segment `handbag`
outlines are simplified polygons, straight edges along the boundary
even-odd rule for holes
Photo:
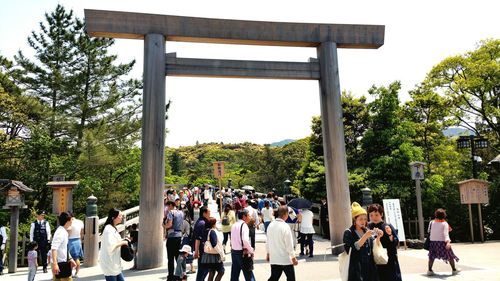
[[[387,252],[383,247],[379,239],[377,239],[374,241],[373,248],[373,255],[375,264],[380,265],[386,265],[388,262],[388,257]]]
[[[423,248],[426,250],[429,250],[430,246],[430,234],[432,227],[432,222],[430,222],[428,234],[424,242]]]
[[[207,239],[204,245],[204,253],[213,254],[219,254],[219,253],[216,248],[217,246],[217,245],[214,247],[213,248],[210,242],[210,232],[213,230],[209,230],[207,235]]]
[[[58,262],[59,272],[59,273],[55,275],[55,278],[67,278],[71,276],[72,274],[72,268],[70,262],[68,261],[69,255],[69,249],[67,252],[67,258],[65,262]]]
[[[338,256],[339,265],[339,269],[340,275],[342,281],[348,281],[349,272],[349,268],[351,251],[348,253],[345,251]]]
[[[122,245],[120,250],[121,258],[125,261],[129,262],[133,260],[134,258],[134,253],[133,249],[131,245],[131,242],[127,240],[127,245]]]
[[[243,247],[244,243],[243,245],[242,232],[243,225],[242,223],[240,230],[240,234],[241,244],[243,249],[242,262],[242,269],[246,271],[253,271],[254,267],[254,264],[253,257],[247,253],[245,249]]]

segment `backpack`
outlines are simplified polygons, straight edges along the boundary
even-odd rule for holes
[[[223,217],[222,221],[222,225],[226,225],[225,226],[229,225],[229,218],[227,214]]]

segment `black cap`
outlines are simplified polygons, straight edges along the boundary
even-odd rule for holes
[[[44,210],[38,210],[37,213],[37,215],[45,215],[46,213],[46,211]]]

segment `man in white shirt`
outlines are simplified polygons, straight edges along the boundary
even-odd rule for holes
[[[72,268],[74,268],[76,265],[68,251],[68,240],[69,235],[68,231],[71,226],[72,222],[71,217],[68,213],[63,212],[58,216],[59,225],[54,234],[51,246],[52,272],[54,277],[53,279],[54,281],[59,280],[72,280],[70,270],[69,276],[65,277],[61,277],[57,278],[57,276],[60,272],[60,269],[58,263],[65,262],[70,262]]]
[[[288,281],[295,281],[294,267],[298,264],[294,249],[292,231],[285,221],[288,219],[288,206],[280,206],[277,210],[277,219],[270,223],[267,232],[267,241],[266,245],[267,253],[266,260],[270,262],[271,266],[271,275],[268,281],[278,281],[284,271]]]
[[[250,222],[248,223],[247,224],[249,228],[249,235],[251,243],[251,247],[255,249],[255,245],[256,237],[255,239],[256,234],[255,232],[258,227],[260,223],[260,219],[257,210],[250,205],[256,202],[250,201],[248,206],[244,208],[248,211],[248,215],[250,216]]]
[[[47,259],[48,245],[51,238],[51,232],[50,225],[45,219],[45,211],[39,210],[37,213],[37,220],[31,223],[30,232],[30,241],[36,241],[38,245],[38,250],[37,248],[38,255],[41,259],[42,264],[43,268],[43,272],[46,273],[47,271]]]
[[[231,281],[238,281],[239,279],[240,272],[243,271],[243,274],[246,281],[256,281],[252,270],[243,270],[243,255],[246,254],[253,256],[254,249],[251,247],[249,235],[249,229],[247,223],[251,220],[247,209],[243,209],[238,212],[238,220],[231,228],[231,243],[232,247],[231,254],[232,261],[231,272]]]

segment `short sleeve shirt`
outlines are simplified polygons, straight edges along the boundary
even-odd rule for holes
[[[28,264],[29,267],[35,267],[37,258],[37,251],[33,250],[34,251],[29,251],[27,256]]]
[[[184,219],[184,215],[183,212],[176,210],[172,211],[170,211],[167,216],[167,221],[173,220],[172,225],[172,226],[168,231],[167,237],[170,238],[182,237],[182,227]]]
[[[206,241],[207,237],[207,233],[205,227],[205,221],[203,218],[199,218],[194,227],[194,237],[196,240],[200,240],[200,243],[199,252],[202,253],[204,252],[204,244]]]

